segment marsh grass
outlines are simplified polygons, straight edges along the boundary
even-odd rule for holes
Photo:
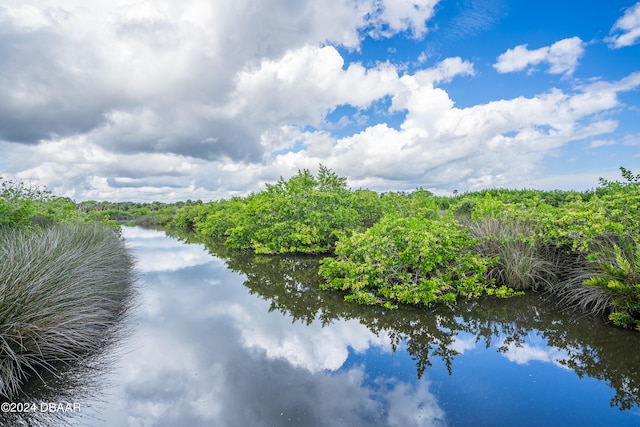
[[[517,290],[536,289],[542,285],[548,288],[556,279],[556,265],[554,252],[547,249],[536,243],[535,234],[535,228],[532,223],[515,219],[504,220],[490,217],[477,220],[468,224],[472,235],[478,241],[477,246],[478,251],[484,256],[497,257],[498,261],[493,268],[488,271],[489,278],[495,279],[498,285],[504,285]]]
[[[563,307],[593,314],[606,315],[618,326],[640,329],[640,246],[630,237],[612,233],[605,233],[591,239],[588,244],[589,252],[574,250],[570,245],[558,246],[543,243],[539,237],[534,223],[516,219],[505,219],[487,217],[473,221],[467,219],[466,224],[477,241],[476,249],[481,255],[497,258],[497,262],[487,273],[488,278],[495,279],[497,285],[504,285],[517,290],[535,289],[547,291],[557,297],[558,304]]]
[[[20,391],[23,383],[34,376],[42,379],[43,369],[55,375],[58,370],[56,366],[77,363],[97,352],[115,337],[122,319],[130,306],[134,279],[133,260],[124,246],[123,240],[110,228],[97,224],[58,225],[42,230],[0,229],[0,396],[11,399]]]

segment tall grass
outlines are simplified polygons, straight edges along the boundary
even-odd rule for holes
[[[632,238],[611,233],[598,236],[589,242],[590,253],[571,250],[569,246],[563,247],[542,243],[537,236],[535,223],[515,219],[499,219],[492,216],[467,223],[473,237],[477,239],[476,249],[484,256],[494,257],[498,260],[486,274],[498,284],[521,290],[542,288],[557,296],[559,305],[597,314],[607,314],[616,325],[640,329],[640,247]]]
[[[58,225],[40,230],[0,229],[0,396],[13,398],[26,380],[46,370],[54,373],[60,364],[78,362],[101,349],[114,335],[122,318],[130,306],[134,280],[133,259],[128,253],[121,238],[110,228],[96,224]]]
[[[542,285],[548,288],[556,279],[555,256],[554,251],[547,250],[536,243],[535,236],[535,229],[532,223],[515,219],[503,220],[491,217],[474,221],[469,226],[472,236],[478,240],[477,249],[484,256],[497,257],[498,261],[488,273],[489,277],[495,279],[497,284],[507,286],[517,290],[535,289]]]

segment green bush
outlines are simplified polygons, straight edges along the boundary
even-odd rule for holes
[[[31,224],[31,219],[35,214],[34,200],[46,197],[46,194],[42,192],[39,188],[28,186],[22,183],[8,180],[4,180],[0,177],[1,182],[0,193],[0,226],[23,226]]]
[[[520,290],[539,289],[556,293],[561,303],[596,312],[611,312],[611,320],[620,325],[633,326],[638,319],[635,299],[636,283],[620,280],[609,287],[609,278],[615,268],[634,278],[620,259],[629,260],[632,270],[637,263],[621,249],[622,258],[611,258],[616,253],[615,244],[603,252],[601,242],[612,239],[618,242],[628,239],[640,242],[640,177],[621,167],[623,182],[601,180],[599,189],[584,192],[490,189],[445,198],[420,188],[413,192],[394,192],[379,194],[369,190],[349,190],[344,179],[321,165],[316,177],[305,169],[288,180],[281,179],[262,192],[197,206],[186,205],[175,213],[170,224],[183,231],[194,230],[199,237],[222,239],[229,249],[245,249],[264,254],[295,252],[310,253],[336,253],[336,259],[324,259],[321,272],[329,288],[346,290],[348,299],[366,303],[383,303],[389,306],[404,303],[452,302],[459,295],[495,294],[505,296]]]
[[[273,185],[268,185],[266,191],[249,196],[245,200],[245,205],[236,211],[231,221],[234,225],[226,230],[227,238],[226,243],[230,248],[251,249],[262,254],[295,252],[306,253],[323,253],[332,249],[337,238],[337,231],[347,231],[356,228],[361,221],[357,212],[350,204],[350,192],[346,187],[346,179],[337,176],[322,166],[316,178],[308,170],[300,171],[297,175],[286,181],[282,179]]]
[[[366,304],[381,303],[393,308],[396,303],[419,304],[429,305],[434,302],[453,303],[458,295],[477,296],[484,294],[494,294],[498,291],[484,275],[495,260],[472,253],[471,249],[475,242],[466,230],[450,217],[438,220],[421,217],[409,217],[387,216],[365,232],[342,238],[336,245],[336,258],[326,258],[321,261],[320,274],[327,282],[323,287],[347,291],[346,299]],[[502,287],[497,293],[508,294],[513,292]]]
[[[597,272],[590,278],[584,281],[584,285],[588,287],[596,287],[606,291],[608,303],[612,311],[608,318],[618,326],[640,330],[640,245],[633,239],[627,239],[619,243],[613,243],[600,248],[592,257],[598,267]]]

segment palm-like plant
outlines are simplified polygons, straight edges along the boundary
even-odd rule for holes
[[[614,244],[611,251],[600,251],[596,256],[596,261],[599,268],[599,273],[584,281],[584,285],[598,287],[607,291],[611,298],[610,303],[613,312],[609,315],[609,319],[619,326],[640,329],[640,245],[634,240],[630,240],[629,244],[623,245]]]

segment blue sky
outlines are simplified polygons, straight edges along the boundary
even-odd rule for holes
[[[0,177],[36,182],[73,199],[168,201],[192,199],[208,200],[246,194],[306,167],[314,172],[322,163],[348,179],[350,186],[385,191],[427,188],[439,194],[493,187],[585,190],[596,186],[599,178],[618,179],[620,166],[636,171],[640,165],[640,2],[619,0],[574,2],[566,0],[529,2],[498,0],[263,0],[175,0],[102,2],[89,0],[7,0],[0,7]]]

